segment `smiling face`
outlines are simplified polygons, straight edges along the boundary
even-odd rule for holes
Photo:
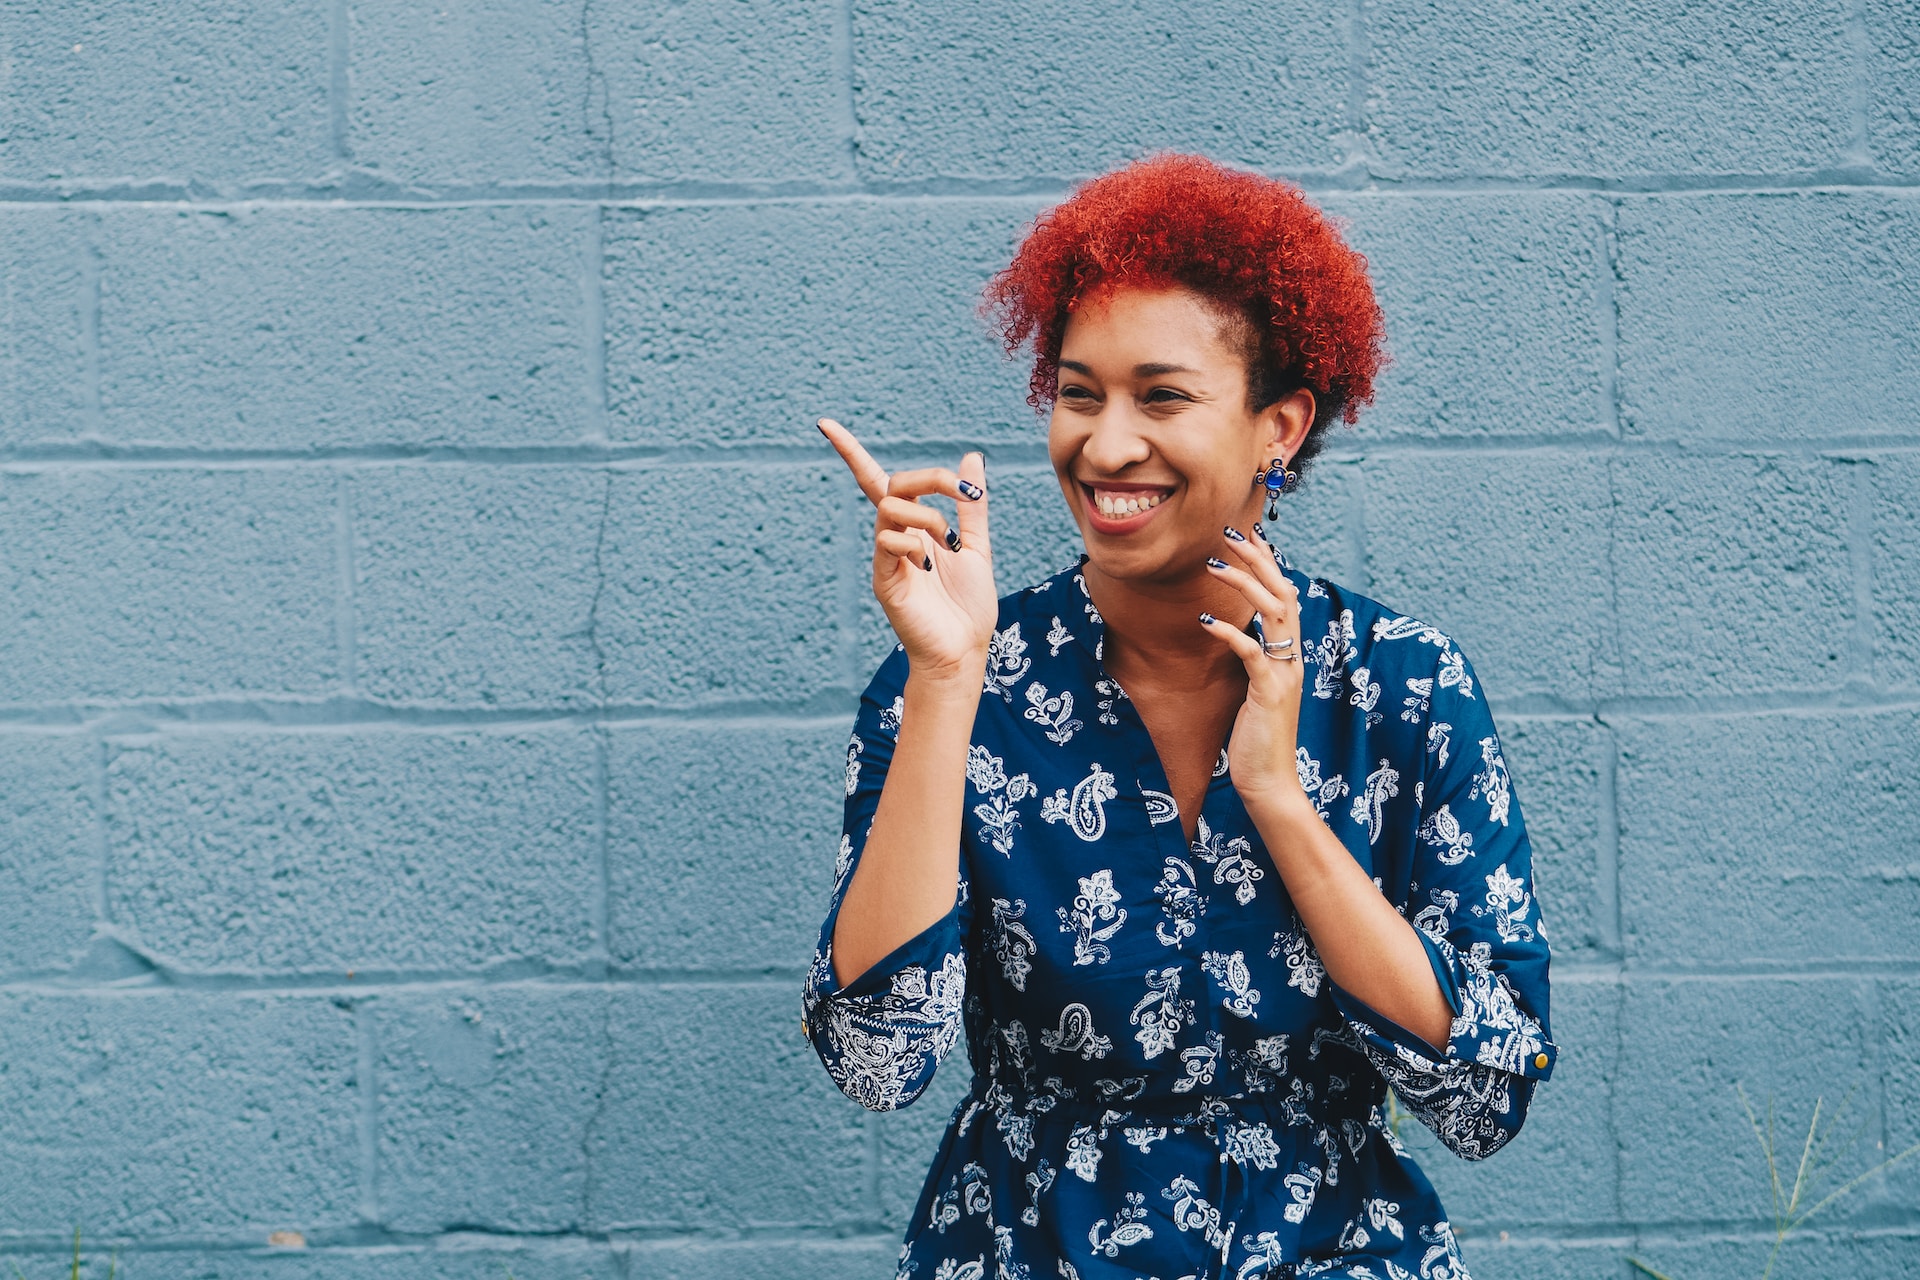
[[[1049,427],[1049,455],[1095,570],[1137,584],[1186,582],[1202,575],[1204,558],[1216,553],[1225,524],[1245,529],[1256,516],[1264,492],[1252,480],[1274,456],[1291,457],[1312,425],[1313,395],[1303,390],[1257,411],[1249,406],[1247,345],[1241,325],[1201,294],[1184,288],[1147,289],[1126,287],[1094,291],[1081,301],[1062,338],[1057,393]]]

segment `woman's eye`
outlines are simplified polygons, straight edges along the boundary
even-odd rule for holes
[[[1086,388],[1072,385],[1062,387],[1059,392],[1060,398],[1064,400],[1078,400],[1083,401],[1092,399],[1092,393]]]
[[[1159,387],[1151,390],[1146,397],[1147,403],[1170,403],[1189,400],[1184,394],[1170,388]]]

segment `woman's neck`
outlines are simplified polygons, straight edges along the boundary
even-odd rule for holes
[[[1173,582],[1126,581],[1104,575],[1090,561],[1082,571],[1090,595],[1106,626],[1103,662],[1119,680],[1149,672],[1154,682],[1193,688],[1219,680],[1233,681],[1244,676],[1244,666],[1232,652],[1208,636],[1198,624],[1198,614],[1207,611],[1237,626],[1245,626],[1253,612],[1241,595],[1204,573]]]

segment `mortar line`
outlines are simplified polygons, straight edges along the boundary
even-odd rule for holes
[[[594,136],[592,113],[597,95],[604,136],[604,198],[611,198],[615,189],[616,162],[615,135],[610,89],[594,55],[590,11],[593,0],[581,0],[579,27],[583,59],[586,67],[586,94],[583,104],[583,123],[588,139]]]
[[[1373,157],[1368,134],[1367,97],[1369,90],[1368,66],[1371,52],[1366,20],[1366,0],[1349,0],[1345,16],[1348,60],[1347,71],[1347,99],[1345,105],[1345,123],[1348,137],[1344,169],[1371,175]]]
[[[329,67],[329,121],[331,146],[335,159],[344,162],[351,160],[349,133],[349,105],[350,23],[349,0],[334,0],[330,12],[328,45]]]
[[[48,470],[218,470],[391,469],[407,467],[542,468],[598,466],[618,471],[771,466],[839,467],[837,462],[804,444],[764,441],[734,445],[665,446],[590,442],[519,446],[424,446],[389,444],[306,449],[199,448],[109,445],[95,440],[74,440],[63,443],[0,447],[0,473],[31,474]],[[1618,456],[1705,460],[1763,457],[1805,459],[1875,456],[1905,457],[1920,454],[1920,436],[1874,434],[1813,439],[1689,440],[1618,439],[1599,429],[1572,433],[1442,440],[1391,436],[1365,446],[1331,445],[1317,459],[1327,466],[1376,460],[1476,457],[1580,456],[1602,445]],[[886,463],[899,466],[950,462],[952,454],[982,447],[979,440],[922,438],[873,441]],[[1043,443],[1011,438],[992,445],[995,470],[1023,472],[1049,469]]]
[[[1073,175],[1018,175],[1001,178],[939,178],[920,181],[626,182],[619,181],[453,185],[434,189],[392,182],[358,170],[335,182],[251,182],[244,191],[158,181],[49,184],[0,182],[0,207],[154,206],[169,209],[242,209],[280,207],[427,209],[538,204],[657,208],[862,202],[1010,202],[1024,210],[1065,197],[1080,179]],[[1578,175],[1520,180],[1498,175],[1395,178],[1342,166],[1334,169],[1267,170],[1315,195],[1348,195],[1370,199],[1549,195],[1580,193],[1647,198],[1866,192],[1910,199],[1920,191],[1920,177],[1868,174],[1852,166],[1795,173],[1654,174],[1625,179]],[[601,110],[602,126],[593,135],[613,129],[610,104]],[[590,88],[584,112],[591,115],[594,92]],[[589,85],[600,83],[601,72],[590,71]]]
[[[1619,289],[1622,283],[1619,253],[1619,232],[1620,202],[1609,199],[1600,230],[1596,297],[1600,338],[1601,418],[1603,430],[1616,441],[1624,438],[1619,399]]]
[[[1849,87],[1850,133],[1844,155],[1846,159],[1869,176],[1873,169],[1870,113],[1873,48],[1866,10],[1866,0],[1852,0],[1846,22],[1851,68]]]
[[[604,208],[595,206],[588,221],[583,252],[584,349],[588,418],[588,440],[602,449],[612,450],[609,427],[605,310]]]
[[[824,687],[801,701],[749,700],[676,705],[618,704],[573,708],[548,706],[490,709],[462,706],[393,706],[363,699],[197,699],[0,706],[0,735],[41,736],[102,732],[128,746],[183,735],[264,734],[340,735],[375,729],[404,733],[515,732],[591,727],[692,726],[718,731],[762,728],[769,724],[800,731],[845,727],[856,708],[860,690],[850,685]],[[1707,696],[1656,694],[1588,699],[1562,699],[1545,693],[1494,697],[1489,706],[1504,719],[1545,722],[1602,721],[1741,720],[1768,717],[1836,718],[1904,714],[1920,710],[1920,690],[1880,690],[1838,685],[1815,693],[1790,689]]]
[[[1617,779],[1619,744],[1614,728],[1603,720],[1596,720],[1601,726],[1606,748],[1601,763],[1598,792],[1599,822],[1597,856],[1596,905],[1602,936],[1602,946],[1624,965],[1626,961],[1620,859],[1620,829]]]
[[[111,908],[110,885],[112,847],[108,805],[109,797],[108,773],[112,746],[104,737],[97,737],[94,743],[91,784],[98,863],[94,891],[96,920],[100,926],[111,927],[113,923]]]
[[[347,471],[341,470],[336,477],[335,529],[336,595],[334,618],[336,653],[341,687],[349,696],[358,694],[357,674],[355,596],[356,570],[353,553],[353,533],[351,515],[351,482]]]
[[[610,838],[610,729],[600,724],[593,732],[595,750],[594,761],[593,798],[595,808],[597,881],[595,894],[590,907],[590,926],[594,939],[592,953],[594,960],[606,969],[611,967],[610,913],[612,896]]]
[[[840,118],[838,124],[843,133],[843,156],[847,180],[858,185],[861,179],[859,168],[859,114],[855,82],[857,51],[854,33],[853,0],[840,0],[833,9],[832,54],[840,90],[837,107]]]

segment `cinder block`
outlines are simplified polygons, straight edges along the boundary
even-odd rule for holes
[[[9,248],[0,259],[0,447],[71,438],[85,432],[89,398],[85,333],[91,308],[85,264],[87,217],[65,209],[16,207],[0,211],[0,238]]]
[[[0,973],[23,973],[62,968],[87,945],[94,921],[99,862],[98,837],[93,798],[96,742],[84,736],[0,735]]]
[[[382,996],[369,1004],[377,1050],[380,1222],[391,1230],[425,1234],[465,1228],[507,1233],[576,1231],[583,1221],[587,1180],[586,1148],[608,1063],[606,990],[531,984],[431,994]]]
[[[844,180],[852,175],[838,6],[830,1],[702,0],[680,5],[587,5],[549,0],[484,0],[447,10],[393,3],[356,4],[352,12],[351,147],[355,161],[402,182],[428,186],[546,184],[587,180],[725,184]]]
[[[1554,963],[1592,962],[1610,954],[1616,925],[1611,908],[1602,902],[1603,777],[1612,767],[1613,744],[1608,730],[1587,719],[1503,717],[1498,729],[1532,850],[1536,899],[1548,929]]]
[[[1920,75],[1920,16],[1906,0],[1866,0],[1864,11],[1868,37],[1869,129],[1871,155],[1876,166],[1884,171],[1911,176],[1920,173],[1920,97],[1913,89]]]
[[[1538,693],[1578,701],[1607,695],[1621,684],[1619,644],[1609,593],[1609,465],[1604,457],[1557,453],[1475,454],[1454,457],[1428,456],[1370,459],[1364,463],[1366,544],[1373,595],[1395,609],[1420,618],[1450,633],[1473,663],[1489,695],[1498,700]]]
[[[1872,678],[1879,683],[1907,687],[1920,684],[1920,458],[1892,454],[1874,459],[1864,482],[1870,485],[1872,533],[1870,557],[1874,611]]]
[[[1612,517],[1610,561],[1614,594],[1611,625],[1618,629],[1623,692],[1638,696],[1699,697],[1762,691],[1832,688],[1854,676],[1850,652],[1854,606],[1847,536],[1849,479],[1843,464],[1815,457],[1676,456],[1637,453],[1611,460]],[[1535,596],[1532,608],[1552,597]]]
[[[1333,3],[1260,6],[1205,0],[1173,10],[1081,0],[1039,7],[1002,0],[857,0],[853,8],[855,94],[861,171],[873,182],[956,177],[1014,178],[1092,174],[1159,148],[1204,152],[1224,161],[1268,169],[1331,171],[1344,161],[1348,83],[1345,8]]]
[[[801,968],[808,963],[826,908],[839,834],[847,749],[846,726],[751,721],[723,726],[650,724],[611,733],[609,753],[610,946],[616,963],[682,969]]]
[[[842,1226],[868,1220],[866,1143],[861,1110],[837,1093],[800,1029],[798,985],[781,982],[762,986],[680,985],[617,989],[611,1006],[610,1029],[614,1058],[588,1145],[592,1170],[588,1218],[595,1229],[666,1227],[734,1230],[788,1226]]]
[[[264,1247],[265,1230],[260,1233],[262,1245],[224,1249],[123,1249],[118,1252],[118,1275],[130,1280],[477,1280],[504,1280],[623,1280],[620,1247],[592,1242],[500,1239],[476,1242],[472,1237],[425,1245]],[[70,1255],[44,1254],[22,1268],[31,1274],[62,1273]],[[90,1280],[106,1280],[105,1258],[97,1271],[84,1271]],[[84,1250],[90,1260],[96,1251]]]
[[[280,470],[166,470],[53,470],[0,475],[0,600],[0,664],[8,674],[0,700],[25,703],[253,695],[317,696],[333,688],[338,672],[335,620],[334,482],[329,476]]]
[[[1742,962],[1783,967],[1853,961],[1920,960],[1920,878],[1914,867],[1912,832],[1920,818],[1920,799],[1910,782],[1920,756],[1920,717],[1911,711],[1822,714],[1783,713],[1619,722],[1622,910],[1629,953],[1638,960],[1724,965]]]
[[[831,465],[658,468],[615,473],[601,563],[606,577],[596,616],[610,702],[677,705],[762,699],[799,704],[838,679],[843,665],[838,574],[846,546],[847,504],[865,501],[838,484]]]
[[[593,83],[581,5],[570,0],[471,0],[458,6],[424,6],[392,0],[361,0],[350,8],[349,142],[355,163],[395,180],[419,185],[545,183],[608,177],[605,98]]]
[[[1773,440],[1823,442],[1835,436],[1914,436],[1920,427],[1920,353],[1909,339],[1920,314],[1920,207],[1911,199],[1866,192],[1635,198],[1622,200],[1619,217],[1619,382],[1623,429],[1629,437],[1670,440]]]
[[[7,33],[8,89],[0,103],[0,180],[11,182],[202,182],[237,188],[258,180],[298,181],[315,179],[331,166],[327,5],[279,2],[236,6],[209,0],[127,3],[108,0],[70,2],[10,8]]]
[[[400,467],[356,473],[351,482],[356,688],[366,696],[395,702],[494,707],[575,707],[598,699],[598,663],[591,626],[598,582],[595,553],[611,480],[605,471],[580,469]]]
[[[1839,1229],[1828,1219],[1830,1209],[1788,1239],[1773,1258],[1774,1237],[1770,1231],[1758,1231],[1731,1238],[1716,1233],[1702,1238],[1645,1240],[1627,1252],[1677,1280],[1709,1280],[1714,1277],[1764,1276],[1771,1256],[1773,1276],[1847,1277],[1851,1280],[1902,1280],[1913,1273],[1914,1259],[1920,1256],[1920,1233],[1899,1225],[1870,1234]],[[1782,1169],[1783,1180],[1793,1170]]]
[[[111,917],[180,969],[233,973],[473,969],[515,960],[575,963],[591,949],[591,903],[599,884],[592,733],[572,729],[551,731],[173,735],[119,744],[108,765]]]
[[[104,217],[101,318],[102,402],[107,434],[117,442],[264,448],[332,448],[367,444],[504,445],[575,441],[588,431],[589,383],[585,302],[590,283],[585,252],[591,209],[498,206],[426,209],[273,207],[220,212],[117,210]]]
[[[1624,1231],[1617,1237],[1595,1239],[1583,1232],[1568,1239],[1550,1229],[1518,1234],[1503,1229],[1470,1227],[1463,1232],[1457,1221],[1454,1225],[1462,1256],[1475,1280],[1645,1280],[1625,1262],[1631,1240]],[[1700,1280],[1690,1273],[1680,1280]]]
[[[615,438],[652,444],[705,446],[759,441],[828,451],[812,425],[823,414],[845,422],[868,443],[899,439],[1032,440],[1034,415],[1026,404],[1028,364],[1008,359],[976,310],[987,278],[1010,259],[1017,234],[1040,204],[1021,198],[972,201],[837,201],[802,204],[700,206],[612,212],[605,226],[605,273],[609,431]]]
[[[307,1231],[344,1229],[355,1221],[358,1169],[355,1039],[349,1012],[325,998],[147,991],[134,994],[0,994],[0,1025],[6,1028],[7,1051],[0,1063],[0,1218],[10,1231],[60,1238],[79,1224],[91,1235],[202,1235],[290,1227]]]
[[[636,1242],[628,1255],[631,1280],[877,1280],[892,1275],[901,1245],[897,1235],[833,1239],[787,1238],[777,1242],[670,1239]]]
[[[1620,1151],[1622,1209],[1627,1222],[1762,1221],[1771,1213],[1765,1161],[1735,1089],[1739,1085],[1762,1116],[1771,1096],[1785,1131],[1805,1124],[1818,1097],[1832,1107],[1851,1086],[1870,1084],[1867,1056],[1872,1030],[1863,1017],[1862,983],[1845,980],[1782,977],[1669,981],[1641,978],[1629,982],[1624,1010],[1615,1122]],[[1826,1224],[1833,1227],[1851,1215],[1837,1206]]]
[[[1840,165],[1853,131],[1852,64],[1846,0],[1826,0],[1758,12],[1736,0],[1689,4],[1652,0],[1571,9],[1504,0],[1483,6],[1416,4],[1367,6],[1367,129],[1379,174],[1396,177],[1462,175],[1512,176],[1804,173]]]
[[[865,1122],[878,1134],[879,1186],[878,1218],[902,1239],[947,1127],[967,1093],[974,1072],[964,1036],[923,1093],[906,1107],[894,1111],[871,1113]]]
[[[595,5],[584,11],[592,81],[587,102],[597,137],[606,136],[618,179],[662,182],[762,182],[850,177],[849,124],[846,117],[840,0],[693,0],[677,5]]]
[[[1454,1226],[1473,1239],[1486,1239],[1492,1230],[1530,1225],[1591,1227],[1616,1220],[1618,1194],[1611,1115],[1613,1090],[1618,1074],[1621,989],[1613,980],[1571,982],[1555,981],[1551,998],[1553,1039],[1560,1052],[1552,1080],[1537,1084],[1522,1131],[1488,1161],[1466,1162],[1455,1157],[1413,1115],[1405,1116],[1401,1136],[1435,1186]]]
[[[1366,256],[1386,322],[1391,362],[1379,379],[1376,402],[1361,411],[1359,439],[1527,436],[1596,432],[1606,423],[1599,283],[1605,264],[1603,202],[1589,196],[1555,194],[1482,196],[1331,196],[1324,207],[1350,221],[1349,241]]]

